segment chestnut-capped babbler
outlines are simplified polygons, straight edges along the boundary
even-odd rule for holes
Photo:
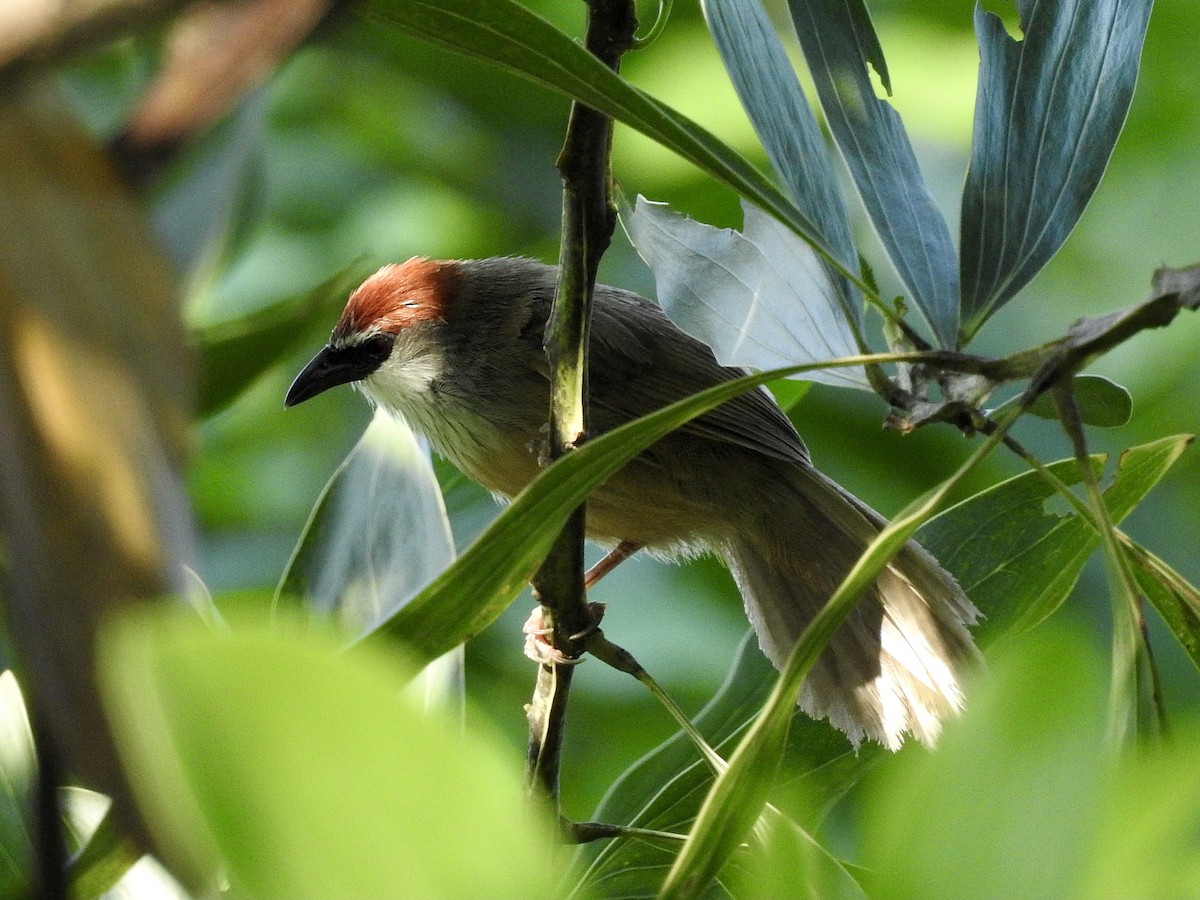
[[[355,383],[370,400],[404,419],[462,471],[496,494],[513,497],[537,475],[548,407],[548,368],[541,344],[556,283],[556,269],[527,259],[499,258],[476,261],[433,261],[417,258],[380,269],[353,292],[328,344],[298,375],[285,398],[290,407],[341,383]],[[735,576],[762,650],[778,667],[885,520],[814,467],[802,439],[765,389],[746,392],[658,441],[593,493],[587,503],[587,535],[604,545],[642,546],[667,558],[709,552],[722,556]],[[927,744],[935,740],[943,717],[962,708],[962,672],[979,657],[966,627],[979,615],[950,575],[919,544],[908,542],[838,630],[804,684],[799,703],[813,717],[826,717],[856,744],[867,736],[895,749],[908,731]],[[655,304],[626,290],[596,287],[590,345],[590,427],[596,435],[745,372],[719,365],[708,347],[678,329]]]

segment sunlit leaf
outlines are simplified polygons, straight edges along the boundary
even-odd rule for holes
[[[999,306],[1008,301],[1051,259],[1071,232],[1101,179],[1129,108],[1151,5],[1150,0],[1064,0],[1058,3],[1018,0],[1023,41],[1012,39],[1000,17],[977,5],[975,17],[981,52],[972,155],[964,191],[961,222],[962,338],[964,344]]]
[[[379,625],[440,573],[454,560],[454,545],[438,484],[427,456],[406,423],[378,408],[368,428],[326,487],[312,513],[282,579],[279,594],[283,602],[299,597],[318,615],[335,618],[348,634],[364,634]]]
[[[453,51],[481,58],[575,99],[634,128],[673,151],[785,223],[830,260],[836,256],[814,223],[744,158],[703,128],[625,81],[580,44],[514,0],[371,0],[365,7],[370,16]]]
[[[857,264],[857,254],[837,176],[832,165],[829,148],[774,28],[759,0],[705,0],[701,8],[737,93],[773,165],[802,212],[818,227],[844,266],[853,269]],[[834,272],[829,273],[845,314],[860,321],[861,313],[857,291]]]
[[[67,873],[73,898],[101,897],[105,900],[188,900],[188,894],[154,858],[146,855],[121,831],[113,815],[110,800],[102,794],[76,787],[65,787],[59,793],[68,847],[74,854],[69,863]]]
[[[341,310],[350,291],[360,282],[365,273],[360,264],[353,264],[303,295],[287,298],[236,319],[194,329],[191,340],[199,347],[201,376],[200,394],[197,411],[202,415],[210,415],[231,402],[260,376],[308,342],[312,327],[320,322],[326,322]]]
[[[309,634],[246,630],[216,633],[179,619],[148,614],[115,622],[102,653],[102,674],[123,750],[140,775],[140,798],[163,840],[194,858],[215,850],[238,896],[304,898],[459,897],[551,897],[555,876],[552,832],[527,800],[519,773],[495,737],[450,727],[446,721],[426,716],[399,691],[412,672],[398,667],[393,654],[339,654],[335,643]]]
[[[853,355],[857,350],[834,285],[822,263],[809,246],[752,205],[743,204],[745,223],[741,232],[708,226],[639,197],[635,208],[623,216],[632,243],[655,274],[657,301],[680,328],[708,345],[723,365],[764,369]],[[810,371],[798,377],[829,384],[869,389],[862,367]]]
[[[788,0],[793,21],[832,134],[846,162],[868,214],[916,308],[928,322],[940,346],[955,346],[958,327],[958,262],[946,222],[925,185],[900,118],[890,104],[877,98],[866,66],[873,65],[886,85],[888,80],[882,53],[862,0]]]
[[[1132,417],[1132,398],[1124,387],[1102,376],[1083,373],[1072,378],[1072,390],[1084,424],[1100,427],[1119,427],[1125,425]],[[1029,408],[1029,412],[1042,418],[1057,419],[1059,414],[1049,393],[1043,393]]]
[[[25,897],[32,887],[33,847],[33,816],[37,777],[37,762],[30,725],[21,691],[11,671],[4,671],[0,676],[0,897]]]

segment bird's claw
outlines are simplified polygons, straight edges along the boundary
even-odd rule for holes
[[[546,625],[543,607],[537,606],[521,629],[525,636],[523,651],[526,656],[535,662],[545,665],[576,665],[582,662],[583,658],[579,656],[569,656],[547,639],[553,634],[554,629]],[[573,644],[584,641],[597,632],[605,610],[605,605],[601,603],[589,603],[588,608],[592,621],[584,628],[569,637],[569,641]]]

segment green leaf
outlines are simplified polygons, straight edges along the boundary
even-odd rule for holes
[[[845,267],[857,266],[857,253],[839,183],[824,136],[774,28],[759,0],[706,0],[701,5],[707,23],[735,89],[773,165],[803,213],[816,224]],[[855,289],[831,271],[843,311],[854,321],[861,321],[861,309]]]
[[[480,58],[575,99],[634,128],[672,150],[789,226],[828,261],[837,258],[816,225],[744,158],[706,130],[624,80],[568,36],[514,0],[371,0],[364,6],[369,15],[447,49]]]
[[[679,733],[629,768],[606,794],[592,817],[597,820],[680,834],[688,831],[715,777],[686,736]],[[801,815],[798,804],[806,809],[800,820],[807,827],[814,828],[830,805],[886,752],[874,743],[854,751],[845,736],[824,721],[816,721],[797,711],[794,716],[774,795],[787,798],[788,815]],[[749,632],[740,646],[724,685],[695,718],[696,725],[722,755],[729,755],[769,693],[778,674],[758,648],[753,633]],[[575,865],[580,886],[602,896],[655,897],[674,858],[674,850],[632,838],[582,847]],[[712,887],[712,896],[727,896],[719,885]]]
[[[412,673],[397,666],[394,654],[339,654],[336,643],[310,634],[245,630],[216,633],[161,611],[115,620],[101,649],[101,677],[124,757],[139,775],[140,802],[165,845],[197,869],[220,858],[235,894],[255,897],[322,898],[555,896],[551,829],[528,802],[519,772],[512,768],[499,739],[422,714],[399,690]]]
[[[199,348],[201,379],[197,411],[202,416],[211,415],[230,403],[265,372],[307,344],[311,327],[340,312],[349,293],[365,276],[362,265],[355,263],[304,294],[290,297],[236,319],[193,329],[192,340]]]
[[[946,222],[924,183],[913,150],[897,113],[888,103],[877,98],[867,68],[873,65],[886,87],[889,80],[879,44],[863,0],[789,0],[793,22],[832,134],[842,152],[866,210],[904,285],[941,346],[955,347],[958,327],[958,261]]]
[[[440,490],[427,455],[419,446],[408,424],[378,408],[362,437],[332,477],[317,501],[281,580],[277,600],[287,602],[302,598],[309,609],[324,617],[334,617],[349,634],[361,635],[375,628],[444,570],[454,560],[454,544]]]
[[[962,343],[966,343],[995,310],[1014,296],[1051,259],[1073,229],[1101,179],[1129,109],[1152,0],[1065,0],[1056,3],[1018,0],[1023,42],[1012,39],[1000,17],[977,5],[975,17],[981,56],[971,160],[964,189],[961,222],[962,294]]]
[[[789,728],[801,684],[832,636],[861,596],[887,564],[970,471],[999,445],[1016,417],[1005,419],[948,479],[911,504],[877,534],[827,602],[804,631],[785,662],[773,690],[733,754],[726,769],[719,773],[675,862],[664,883],[661,898],[687,898],[699,896],[724,865],[763,810],[774,775],[783,758]]]
[[[37,778],[37,763],[31,728],[20,689],[12,672],[4,671],[0,676],[0,897],[25,897],[32,887],[32,876],[34,856],[32,835],[34,830],[33,815]]]
[[[1127,424],[1132,415],[1132,397],[1124,387],[1102,376],[1083,373],[1072,378],[1072,389],[1084,424],[1100,427],[1119,427]],[[1040,394],[1027,411],[1044,419],[1058,420],[1058,412],[1050,393]]]
[[[1096,533],[1063,502],[1060,512],[1053,488],[1034,471],[1004,482],[941,513],[917,532],[917,539],[957,575],[969,595],[988,616],[974,631],[981,646],[1032,626],[1056,609],[1069,593],[1084,562],[1097,545]],[[614,784],[593,817],[598,820],[678,833],[688,830],[714,777],[684,736],[680,733],[632,767]],[[795,713],[775,793],[810,810],[803,823],[814,827],[827,807],[888,753],[874,743],[853,751],[844,737],[826,724]],[[774,671],[748,637],[723,688],[696,718],[700,729],[723,756],[741,735],[769,691]],[[674,854],[633,839],[581,850],[582,883],[599,891],[653,897]],[[1114,519],[1123,518],[1170,467],[1191,439],[1184,435],[1127,450],[1106,496]],[[1068,484],[1078,483],[1078,466],[1070,458],[1047,467]],[[1094,459],[1098,471],[1104,460]]]
[[[926,525],[916,537],[956,578],[985,617],[975,629],[976,640],[982,645],[1032,628],[1056,610],[1068,596],[1086,561],[1099,545],[1099,535],[1060,499],[1055,499],[1054,489],[1037,472],[1028,472],[1006,481],[950,509]],[[1124,451],[1105,497],[1113,522],[1120,522],[1165,474],[1193,439],[1185,435],[1165,438]],[[1047,467],[1067,485],[1079,483],[1079,471],[1073,460],[1064,460]],[[1104,460],[1094,457],[1097,470]]]
[[[1121,536],[1124,551],[1133,568],[1137,582],[1193,663],[1200,669],[1200,591],[1158,557],[1126,536]]]
[[[872,898],[1022,897],[1031,899],[1082,896],[1072,891],[1087,856],[1108,757],[1103,749],[1104,685],[1100,662],[1082,638],[1042,632],[991,658],[987,678],[981,680],[962,719],[947,723],[936,753],[902,753],[880,775],[863,807],[866,814],[862,853]]]
[[[74,852],[67,869],[72,899],[101,897],[105,900],[140,900],[151,897],[155,900],[188,900],[188,895],[154,858],[143,854],[136,844],[119,830],[109,798],[96,792],[76,787],[60,788],[59,794],[68,848]]]
[[[682,424],[733,397],[773,379],[829,366],[829,361],[760,373],[722,383],[602,435],[563,457],[536,478],[451,567],[366,639],[371,642],[388,639],[401,640],[416,657],[428,662],[480,632],[514,601],[539,565],[569,515],[586,499],[587,495],[641,451]],[[846,363],[859,363],[858,358],[847,358]]]
[[[1104,667],[1085,635],[1048,628],[996,654],[962,718],[947,725],[936,753],[902,753],[892,765],[880,770],[863,804],[862,855],[870,896],[881,898],[1022,897],[1030,900],[1105,897],[1191,897],[1200,892],[1200,862],[1196,852],[1200,823],[1200,751],[1193,720],[1173,742],[1120,754],[1109,752],[1103,739],[1105,694]]]

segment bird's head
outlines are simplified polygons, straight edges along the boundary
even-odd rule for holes
[[[450,308],[461,278],[460,264],[415,257],[402,264],[386,265],[368,278],[352,293],[327,345],[297,375],[285,397],[285,406],[292,407],[340,384],[354,383],[374,400],[390,405],[403,404],[404,397],[422,394],[446,367],[441,333],[451,314]]]

